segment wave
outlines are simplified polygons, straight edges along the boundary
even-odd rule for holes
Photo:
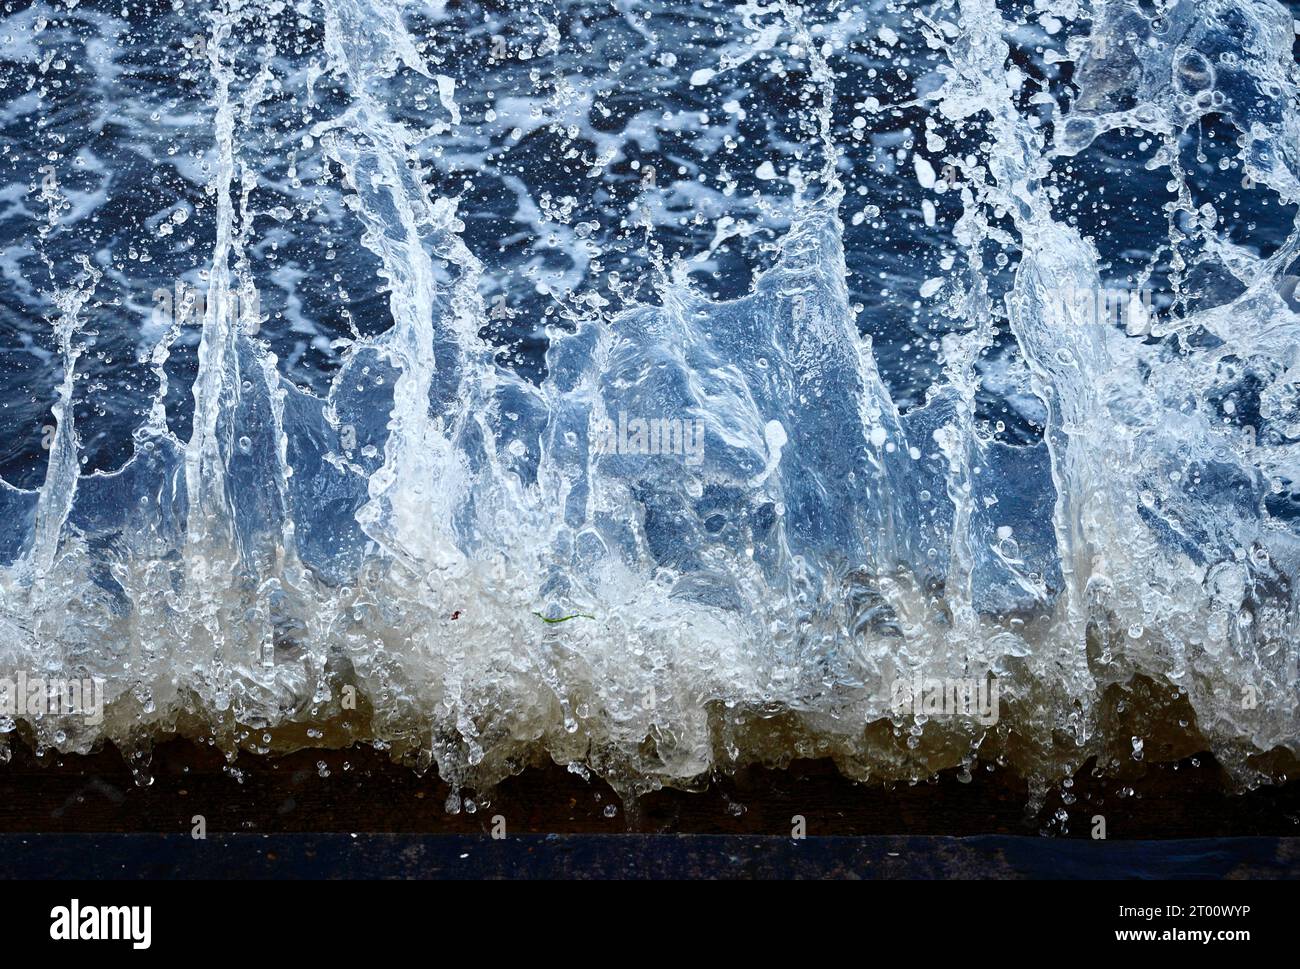
[[[830,755],[850,777],[906,779],[1009,762],[1041,788],[1096,762],[1212,750],[1242,784],[1276,777],[1300,751],[1297,723],[1297,326],[1294,208],[1300,197],[1293,19],[1273,0],[1037,7],[1032,19],[987,0],[966,0],[930,11],[747,3],[717,17],[714,48],[676,4],[619,3],[606,12],[651,52],[662,104],[692,132],[696,162],[616,168],[676,127],[601,129],[622,70],[589,49],[582,5],[540,5],[483,28],[452,5],[325,0],[318,4],[213,7],[202,35],[178,41],[173,22],[139,29],[187,50],[213,148],[198,154],[194,208],[168,201],[152,231],[202,222],[196,309],[143,327],[105,288],[136,286],[117,253],[90,247],[74,190],[52,175],[39,190],[41,240],[51,286],[22,312],[50,320],[45,368],[57,377],[43,481],[26,489],[0,482],[9,531],[0,542],[0,668],[104,679],[103,721],[13,713],[0,724],[65,753],[113,740],[147,781],[149,743],[177,732],[237,753],[370,742],[459,786],[491,785],[541,753],[630,793],[697,782],[743,763]],[[498,209],[450,185],[455,170],[494,168],[531,113],[579,147],[544,144],[513,217],[548,231],[505,272],[475,225]],[[792,131],[774,197],[738,195],[725,218],[683,217],[728,197],[699,167],[772,103],[786,103]],[[79,29],[111,122],[129,40],[91,7],[34,31],[35,6],[5,27],[33,33],[31,63]],[[369,332],[348,312],[333,330],[284,285],[286,267],[367,296]],[[899,702],[903,686],[995,682],[996,713]],[[105,333],[137,346],[136,420],[92,400],[121,369],[102,348]],[[859,97],[857,82],[929,57],[907,101]],[[566,157],[588,173],[585,199],[532,185]],[[294,172],[276,184],[298,209],[262,205],[269,164]],[[127,457],[87,471],[88,451],[117,434]],[[1272,203],[1261,242],[1242,231],[1243,207]],[[1209,161],[1205,130],[1232,130],[1236,154]],[[583,219],[584,204],[618,209],[614,185],[635,201],[615,219]],[[1165,196],[1124,205],[1122,192],[1152,176]],[[731,95],[742,79],[776,101],[742,109]],[[894,279],[877,270],[895,238],[910,240]],[[876,182],[894,202],[846,217]],[[529,292],[516,309],[497,295],[514,271]],[[527,59],[516,46],[530,11],[543,19]],[[504,91],[535,56],[530,99]],[[861,304],[866,285],[887,293],[888,309]],[[90,411],[108,427],[88,442],[81,415]],[[772,157],[753,165],[755,185],[774,181]],[[298,380],[311,351],[329,364]],[[732,155],[708,171],[724,187]]]

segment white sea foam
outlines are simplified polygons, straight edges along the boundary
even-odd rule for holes
[[[129,277],[112,258],[89,260],[53,292],[58,394],[43,485],[0,490],[16,538],[0,576],[0,668],[79,670],[108,684],[103,723],[68,725],[20,717],[41,744],[80,751],[107,737],[133,752],[173,729],[211,738],[226,750],[293,744],[293,726],[310,725],[321,743],[378,742],[461,785],[496,781],[538,753],[598,770],[628,791],[685,783],[745,760],[831,754],[854,776],[917,777],[994,751],[1043,783],[1109,754],[1115,693],[1141,679],[1158,685],[1170,747],[1207,745],[1247,781],[1251,754],[1300,750],[1296,719],[1300,556],[1294,519],[1278,509],[1297,481],[1300,319],[1279,286],[1300,247],[1295,231],[1267,258],[1248,251],[1193,197],[1177,147],[1188,127],[1213,110],[1239,127],[1244,170],[1281,207],[1297,201],[1297,119],[1289,17],[1267,0],[1182,0],[1155,25],[1118,3],[1081,28],[1067,4],[1051,4],[1054,43],[1078,64],[1074,103],[1028,97],[1026,75],[1008,67],[1013,25],[991,0],[960,0],[940,22],[744,4],[733,36],[706,60],[682,46],[670,80],[707,101],[630,110],[618,137],[594,122],[614,86],[536,72],[529,92],[484,100],[435,48],[441,14],[381,0],[324,0],[313,12],[311,70],[251,57],[270,21],[243,6],[213,10],[203,42],[213,148],[168,164],[209,186],[203,304],[189,433],[178,433],[169,379],[190,332],[155,321],[143,367],[158,386],[132,436],[133,457],[111,472],[81,472],[77,384],[98,289]],[[1140,330],[1087,318],[1070,294],[1108,292],[1098,242],[1074,224],[1054,171],[1118,128],[1145,132],[1169,181],[1169,241],[1235,282],[1223,298],[1193,302],[1176,271],[1171,307]],[[845,254],[845,172],[855,166],[927,194],[918,232],[942,234],[943,268],[866,277],[902,305],[920,296],[957,321],[934,345],[934,377],[901,408],[862,329]],[[574,125],[586,182],[534,194],[522,176],[503,175],[511,224],[551,241],[519,264],[540,313],[484,298],[501,285],[469,238],[483,211],[448,176],[449,157],[485,167],[512,146]],[[911,106],[935,125],[928,140],[893,127],[875,95],[852,108],[867,124],[837,130],[836,60],[876,36],[893,54],[912,36],[936,61]],[[266,253],[310,237],[309,205],[323,225],[349,224],[360,243],[338,288],[375,294],[385,325],[331,337],[306,305],[311,277],[290,258],[259,274]],[[687,133],[729,151],[758,111],[736,77],[763,64],[797,104],[797,145],[704,179],[688,165],[629,164]],[[254,214],[262,114],[287,89],[306,103],[308,86],[321,99],[283,142],[297,146],[276,215]],[[1000,714],[928,718],[898,706],[881,683],[980,681],[998,685]],[[600,444],[627,416],[679,422],[682,460],[644,460],[651,450]],[[506,364],[483,334],[495,306],[547,346],[538,378]],[[281,359],[231,306],[282,291],[291,359]],[[112,193],[52,189],[32,211],[74,232]],[[699,273],[721,273],[730,243],[754,242],[750,287],[736,299],[703,292]],[[981,395],[992,393],[1042,430],[1033,440],[998,440],[981,416]],[[546,28],[493,60],[514,65],[554,56],[564,33]],[[624,164],[633,207],[575,216]],[[338,356],[314,389],[290,380],[313,350]],[[114,58],[100,51],[102,84],[122,84]],[[719,215],[698,229],[684,212],[712,205]],[[993,251],[1016,253],[1006,275],[985,261]],[[784,195],[736,192],[739,176]],[[1249,439],[1224,416],[1250,410]],[[41,34],[14,49],[39,62]],[[31,33],[26,14],[4,27]]]

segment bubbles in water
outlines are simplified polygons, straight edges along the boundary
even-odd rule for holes
[[[0,497],[12,526],[0,544],[0,668],[103,677],[109,699],[100,723],[5,713],[0,734],[24,722],[45,746],[82,752],[106,737],[128,748],[183,728],[226,752],[304,737],[322,749],[365,740],[464,789],[502,779],[536,749],[633,792],[815,750],[858,776],[924,778],[949,767],[969,782],[977,747],[1038,778],[1060,779],[1087,755],[1109,762],[1141,711],[1106,700],[1110,688],[1177,696],[1194,719],[1152,710],[1148,741],[1190,729],[1245,781],[1250,753],[1296,747],[1297,318],[1294,214],[1300,191],[1292,18],[1266,0],[1182,0],[1151,13],[1103,2],[1089,19],[1055,2],[1019,23],[990,0],[960,0],[926,14],[825,5],[521,4],[501,11],[327,0],[311,9],[252,5],[171,12],[134,31],[112,11],[6,15],[33,94],[7,103],[15,124],[46,118],[2,164],[27,206],[7,220],[16,340],[4,402],[15,428]],[[1015,698],[985,716],[898,704],[897,684],[972,680]],[[139,74],[131,64],[176,62],[178,78]],[[95,141],[84,112],[114,120]]]

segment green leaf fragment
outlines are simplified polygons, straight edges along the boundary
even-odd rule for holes
[[[550,618],[545,616],[538,612],[534,611],[533,614],[547,624],[555,624],[562,623],[575,618],[583,618],[595,620],[596,616],[582,613],[576,613],[561,617],[555,618]]]

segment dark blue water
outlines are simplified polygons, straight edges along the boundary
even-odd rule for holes
[[[498,781],[533,750],[636,790],[683,783],[748,760],[834,754],[854,777],[915,777],[1010,756],[1042,788],[1087,762],[1211,748],[1242,785],[1277,777],[1252,755],[1297,750],[1300,398],[1295,11],[1272,0],[1070,3],[472,3],[364,1],[174,3],[7,4],[0,11],[0,412],[7,418],[0,444],[0,666],[49,675],[103,678],[110,703],[97,723],[0,708],[0,730],[29,729],[38,745],[80,751],[108,737],[136,753],[144,783],[152,737],[179,730],[227,751],[371,741],[460,785]],[[1001,706],[985,715],[897,703],[896,683],[961,684],[997,682]]]

